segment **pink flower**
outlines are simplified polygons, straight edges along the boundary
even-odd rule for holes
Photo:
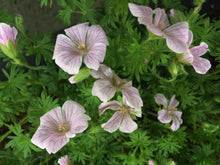
[[[203,42],[198,46],[193,47],[190,49],[188,48],[181,59],[181,61],[185,61],[190,63],[194,68],[197,73],[204,74],[211,68],[211,64],[210,64],[209,60],[208,60],[204,58],[199,57],[203,55],[207,52],[208,48],[208,45],[204,42]],[[188,47],[191,45],[193,38],[193,33],[190,31],[189,30],[188,37],[189,35],[188,40],[186,43]]]
[[[61,107],[57,107],[51,110],[44,115],[40,118],[40,125],[39,127],[33,136],[31,140],[33,144],[34,144],[42,149],[46,149],[49,154],[51,153],[55,153],[59,150],[67,143],[68,143],[69,139],[75,137],[75,134],[83,132],[88,126],[88,121],[86,120],[90,120],[90,117],[84,114],[85,111],[83,107],[79,104],[73,101],[66,101],[62,107],[61,111]]]
[[[16,41],[16,37],[18,32],[17,31],[15,27],[11,27],[8,25],[4,23],[0,23],[0,43],[6,46],[7,48],[7,44],[8,40],[11,40],[15,45]]]
[[[170,12],[170,16],[175,17],[175,9],[171,9]]]
[[[66,72],[70,74],[76,74],[78,73],[83,60],[86,66],[89,68],[96,70],[99,68],[100,63],[104,61],[106,50],[106,45],[108,45],[108,41],[104,31],[99,25],[93,25],[90,27],[87,25],[90,23],[83,23],[71,27],[65,30],[66,35],[60,34],[57,37],[53,58],[54,59],[56,64]]]
[[[63,157],[61,157],[58,161],[58,163],[61,165],[70,165],[70,161],[68,156],[67,155]]]
[[[128,105],[131,107],[137,108],[143,106],[143,103],[138,91],[136,88],[132,87],[132,82],[130,81],[128,82],[125,80],[120,79],[109,67],[102,64],[101,64],[98,70],[96,72],[95,70],[91,71],[91,75],[95,78],[100,78],[99,80],[95,81],[95,82],[92,89],[92,95],[99,97],[100,100],[105,102],[111,99],[114,95],[117,90],[122,92],[124,98],[127,105]]]
[[[172,121],[171,129],[174,131],[175,131],[179,128],[181,123],[183,122],[181,118],[182,112],[178,111],[177,111],[176,107],[178,106],[179,102],[175,99],[175,95],[173,95],[168,105],[167,100],[163,94],[156,94],[154,98],[155,98],[155,102],[164,106],[163,109],[158,112],[158,120],[162,123],[170,123]]]
[[[122,105],[117,101],[113,101],[111,102],[107,102],[100,104],[99,109],[99,113],[100,115],[104,113],[107,109],[117,110],[111,118],[105,123],[101,125],[103,129],[111,133],[115,131],[119,128],[120,131],[126,133],[130,133],[136,130],[137,128],[137,124],[131,119],[130,114],[134,114],[139,117],[141,117],[141,108],[136,109],[129,107],[124,101],[124,105]]]
[[[131,12],[134,16],[139,18],[138,19],[139,23],[142,24],[146,25],[149,30],[154,34],[158,36],[160,36],[166,39],[167,46],[173,51],[177,53],[183,53],[187,50],[186,42],[188,39],[188,23],[186,22],[181,22],[170,26],[167,16],[164,9],[162,9],[158,8],[152,11],[152,9],[148,7],[136,5],[136,4],[129,3],[129,8]],[[153,14],[155,14],[154,16],[153,18]]]
[[[153,160],[148,160],[148,164],[150,165],[154,165],[154,164]]]

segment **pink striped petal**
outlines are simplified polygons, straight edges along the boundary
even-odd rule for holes
[[[175,9],[171,9],[170,11],[170,15],[171,17],[175,17]]]
[[[103,64],[100,64],[99,69],[97,70],[93,70],[89,73],[95,78],[101,78],[109,80],[112,80],[113,76],[113,72],[110,67],[107,66]]]
[[[158,26],[153,24],[149,24],[147,27],[149,31],[150,31],[154,34],[158,36],[163,36],[164,33],[163,32]]]
[[[187,53],[184,53],[183,58],[182,56],[181,61],[185,61],[189,63],[192,63],[193,61],[193,55],[192,55],[190,50],[189,49],[185,52]]]
[[[122,122],[119,128],[120,131],[126,133],[131,133],[136,130],[138,126],[137,125],[131,118],[129,114],[127,113],[125,114],[124,115],[124,116],[122,120]]]
[[[211,67],[211,65],[210,61],[204,58],[194,56],[194,59],[192,63],[191,63],[197,73],[201,74],[205,74]]]
[[[162,123],[167,123],[171,122],[171,117],[168,113],[167,110],[161,109],[163,110],[158,111],[158,120]]]
[[[172,117],[172,122],[171,129],[174,131],[176,131],[178,128],[179,130],[180,124],[182,124],[182,119],[181,118],[182,112],[178,111],[174,111],[176,112],[172,113],[176,116]]]
[[[114,110],[119,110],[123,107],[122,106],[118,101],[114,101],[110,102],[106,102],[99,105],[99,115],[103,114],[105,111],[109,109]]]
[[[120,111],[116,111],[118,112],[115,112],[113,116],[105,123],[100,126],[103,128],[105,128],[103,129],[111,133],[117,130],[119,127],[121,123],[123,116],[123,115]]]
[[[130,11],[131,12],[133,16],[138,17],[138,21],[140,24],[149,25],[147,24],[152,24],[152,19],[153,13],[151,8],[144,6],[137,5],[132,3],[129,3],[129,7]]]
[[[180,102],[175,99],[175,95],[173,95],[169,103],[169,105],[168,109],[171,109],[176,107],[180,104],[178,103]]]
[[[155,15],[154,19],[154,23],[152,23],[161,29],[163,29],[170,25],[165,11],[166,10],[158,8],[154,10]]]
[[[82,23],[71,27],[64,30],[67,35],[68,36],[69,36],[72,41],[76,44],[82,43],[86,45],[86,35],[89,27],[89,23],[88,22],[86,23]]]
[[[204,42],[203,42],[199,45],[201,46],[196,46],[190,49],[194,57],[196,56],[200,56],[205,54],[206,53],[208,49],[208,45]]]
[[[93,86],[92,90],[92,94],[93,96],[97,96],[100,100],[105,102],[112,98],[114,95],[116,91],[116,88],[112,85],[110,81],[103,79],[99,79],[101,80],[96,80]]]
[[[156,94],[154,98],[156,103],[159,104],[163,105],[165,109],[166,107],[167,109],[167,101],[166,97],[162,94]]]
[[[132,88],[132,84],[130,80],[129,82],[128,82],[120,87],[120,89],[123,95],[124,100],[125,98],[125,103],[129,106],[134,108],[138,108],[143,106],[143,102],[137,89],[133,87]]]
[[[11,27],[8,25],[4,23],[0,23],[0,43],[6,46],[7,48],[7,41],[10,39],[14,44],[16,43],[16,39],[17,33],[18,33],[16,28],[15,27]]]
[[[191,44],[193,39],[193,34],[191,30],[188,30],[188,39],[186,43],[186,44],[188,48]]]
[[[63,157],[61,157],[58,161],[59,165],[70,165],[70,161],[68,156],[67,155]]]
[[[101,62],[103,62],[103,61],[105,57],[106,49],[106,45],[105,45],[101,43],[95,43],[88,53],[84,56],[84,62],[88,68],[95,69],[93,70],[98,70],[99,67]]]
[[[181,22],[173,25],[164,30],[164,37],[166,38],[167,46],[173,51],[177,53],[183,53],[187,51],[187,47],[186,43],[188,42],[189,33],[188,24],[187,22]]]
[[[78,52],[78,50],[75,45],[69,38],[62,34],[58,35],[57,39],[53,56],[53,59],[55,59],[56,64],[66,72],[67,72],[70,74],[77,74],[81,65],[82,61],[82,54],[81,56]]]
[[[105,45],[109,45],[109,43],[105,33],[101,26],[97,25],[93,25],[88,29],[87,40],[87,44],[89,49],[93,47],[95,43],[96,44],[97,43],[101,43]]]

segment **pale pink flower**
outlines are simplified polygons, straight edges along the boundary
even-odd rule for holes
[[[127,103],[125,101],[123,106],[117,101],[110,101],[112,102],[107,102],[100,104],[99,109],[99,113],[100,115],[106,111],[108,109],[116,110],[116,111],[112,117],[105,123],[101,125],[103,129],[111,133],[116,131],[119,128],[120,131],[126,133],[130,133],[136,130],[137,129],[137,125],[132,119],[130,115],[130,114],[134,114],[139,117],[141,117],[141,108],[135,109],[136,108],[132,108],[125,104]]]
[[[208,45],[204,42],[200,42],[202,43],[198,46],[193,47],[189,49],[189,47],[187,50],[184,54],[182,58],[179,60],[184,61],[185,61],[191,64],[197,73],[204,74],[208,71],[211,67],[210,61],[204,58],[199,57],[203,55],[207,52],[208,48]],[[188,47],[191,45],[193,38],[193,33],[190,31],[189,30],[188,37],[189,35],[188,40],[186,43]]]
[[[40,125],[37,130],[33,136],[31,140],[33,144],[34,144],[42,149],[46,149],[49,154],[51,153],[55,153],[59,150],[67,143],[68,143],[69,139],[75,137],[76,133],[80,133],[87,129],[88,125],[88,121],[86,120],[90,120],[90,117],[84,114],[85,110],[81,105],[73,101],[66,101],[62,107],[57,107],[51,110],[45,114],[40,118]]]
[[[179,128],[181,123],[183,122],[181,118],[182,112],[178,111],[177,111],[176,107],[180,104],[178,103],[180,102],[175,99],[175,95],[173,95],[168,105],[167,100],[163,94],[156,94],[154,98],[156,103],[159,104],[163,105],[163,109],[158,112],[158,120],[162,123],[170,123],[172,121],[171,129],[174,131],[175,131]]]
[[[154,10],[148,7],[136,5],[136,4],[129,3],[129,8],[131,12],[134,16],[139,18],[138,19],[139,23],[142,24],[146,25],[149,30],[154,34],[161,37],[166,39],[167,46],[173,51],[177,53],[183,53],[187,50],[186,42],[188,39],[188,31],[189,27],[187,22],[180,22],[170,26],[167,16],[164,9],[157,8]],[[155,14],[154,16],[153,18],[153,14]]]
[[[71,84],[75,84],[77,82],[73,80],[75,79],[74,78],[77,76],[75,75],[73,75],[68,79]]]
[[[153,160],[148,160],[148,164],[150,165],[154,165],[154,164]]]
[[[67,155],[62,157],[58,160],[59,165],[70,165],[70,161],[68,156]]]
[[[171,9],[170,12],[170,16],[175,17],[175,9]]]
[[[18,32],[17,31],[15,27],[11,27],[8,25],[4,23],[0,23],[0,43],[6,46],[7,48],[7,41],[10,40],[15,44],[16,42],[16,37]]]
[[[138,91],[136,88],[132,87],[132,83],[131,81],[127,82],[128,81],[119,78],[108,66],[101,64],[98,70],[96,72],[95,70],[91,71],[91,75],[95,78],[101,78],[98,80],[96,80],[93,86],[92,91],[92,95],[99,97],[100,100],[105,102],[109,100],[114,96],[116,91],[121,91],[125,100],[126,104],[132,107],[137,108],[143,106],[143,103]]]
[[[86,66],[89,68],[96,70],[99,68],[100,63],[104,61],[106,50],[106,45],[108,45],[108,41],[105,33],[103,29],[98,25],[93,25],[89,28],[89,23],[83,23],[71,27],[65,30],[66,35],[60,33],[57,37],[53,58],[54,59],[56,64],[66,72],[70,74],[76,74],[78,73],[83,60]]]

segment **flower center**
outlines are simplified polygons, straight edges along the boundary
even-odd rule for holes
[[[160,23],[159,26],[160,29],[162,29],[166,26],[162,23]]]
[[[85,44],[81,43],[79,43],[77,47],[79,48],[77,49],[81,49],[79,50],[83,51],[85,50]]]
[[[127,109],[124,107],[123,106],[120,110],[120,111],[123,115],[126,111],[127,113]]]
[[[60,124],[58,130],[59,128],[59,133],[60,131],[63,135],[64,134],[69,131],[69,129],[66,123],[62,123],[61,126]]]
[[[171,107],[173,108],[170,108],[168,112],[171,113],[172,113],[177,110],[175,107]]]

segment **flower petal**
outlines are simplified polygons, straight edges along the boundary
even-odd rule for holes
[[[117,101],[112,101],[110,102],[106,102],[99,105],[99,115],[100,115],[106,111],[108,109],[117,110],[121,109],[122,105]]]
[[[137,126],[136,122],[133,121],[128,113],[127,113],[125,114],[124,115],[124,116],[122,120],[122,122],[119,128],[120,131],[126,133],[130,133],[136,130],[138,126]]]
[[[58,160],[58,163],[61,165],[69,165],[70,161],[68,156],[67,155],[62,157]]]
[[[161,29],[165,28],[170,25],[165,11],[166,10],[158,8],[154,10],[155,15],[154,19],[154,23],[153,24],[159,27],[161,27]]]
[[[77,76],[75,75],[72,76],[68,79],[71,84],[75,84],[76,82],[75,83],[74,78]]]
[[[86,45],[85,41],[87,32],[89,27],[89,23],[87,21],[86,23],[82,23],[71,27],[64,30],[67,35],[68,36],[69,36],[72,41],[76,44],[82,43]]]
[[[171,109],[176,107],[180,104],[178,103],[180,102],[175,99],[175,95],[173,95],[169,103],[169,105],[168,109]]]
[[[70,128],[70,131],[66,133],[67,137],[74,137],[75,135],[75,133],[80,133],[84,131],[88,126],[88,121],[86,121],[92,119],[88,116],[84,114],[85,110],[81,105],[76,102],[72,101],[66,101],[63,106],[62,108],[63,110],[63,119],[66,124],[69,124]]]
[[[201,74],[205,74],[211,67],[211,65],[210,61],[204,58],[194,56],[194,59],[192,63],[191,63],[197,73]]]
[[[7,41],[10,39],[15,45],[16,39],[17,33],[18,33],[16,28],[15,27],[11,27],[7,24],[4,23],[0,23],[0,43],[6,46],[7,46]]]
[[[99,69],[97,70],[93,70],[89,73],[95,78],[101,78],[106,79],[110,81],[112,80],[113,76],[113,72],[110,67],[107,66],[103,64],[100,64]]]
[[[85,44],[87,44],[89,49],[93,47],[95,45],[93,44],[100,43],[101,43],[105,45],[109,45],[108,40],[106,36],[105,32],[102,28],[101,26],[97,25],[92,25],[88,30],[87,39],[87,43]]]
[[[103,62],[105,57],[106,51],[106,45],[101,43],[95,43],[88,53],[84,56],[84,62],[88,68],[95,69],[93,70],[98,70],[99,67],[101,62]]]
[[[129,5],[129,8],[133,16],[138,17],[138,21],[140,24],[149,25],[147,24],[152,24],[152,19],[153,13],[151,8],[144,6],[137,5],[132,3],[127,4]]]
[[[156,103],[159,104],[163,105],[165,109],[166,107],[167,109],[167,101],[166,97],[162,94],[156,94],[154,98]]]
[[[208,48],[208,45],[204,42],[203,42],[199,45],[201,46],[196,46],[190,49],[194,57],[195,56],[199,56],[203,55],[207,52]]]
[[[162,36],[164,34],[162,30],[156,25],[152,24],[149,24],[147,27],[149,31],[150,31],[154,34],[158,36]]]
[[[191,44],[193,39],[193,35],[192,31],[188,30],[188,39],[186,43],[186,44],[188,48]]]
[[[171,121],[171,117],[166,110],[162,109],[163,110],[158,111],[158,120],[162,123],[169,123]]]
[[[57,36],[54,53],[53,55],[53,59],[55,59],[56,64],[66,72],[67,72],[70,74],[77,74],[81,65],[82,61],[82,54],[81,56],[78,52],[78,50],[73,42],[66,36],[62,34],[61,34]]]
[[[101,80],[96,80],[93,86],[92,90],[92,94],[93,96],[97,96],[100,100],[105,102],[112,98],[114,95],[116,91],[116,89],[109,81],[104,79],[99,79]]]
[[[118,112],[115,112],[113,116],[105,123],[100,126],[103,128],[105,128],[103,129],[111,133],[117,130],[119,127],[121,123],[123,116],[123,115],[120,111],[116,111]]]
[[[176,115],[172,117],[172,122],[171,129],[174,131],[176,131],[178,128],[179,130],[180,124],[182,124],[182,119],[181,118],[182,112],[178,111],[177,111],[172,114]]]
[[[193,55],[192,55],[190,50],[189,49],[185,52],[187,53],[184,53],[183,58],[182,56],[181,61],[185,61],[189,63],[192,63],[193,61]]]
[[[177,23],[169,27],[163,31],[164,33],[164,37],[166,38],[167,46],[173,51],[177,53],[182,53],[186,52],[187,48],[186,42],[187,44],[189,35],[188,23],[186,22],[179,22],[181,23]]]
[[[143,106],[143,102],[137,89],[133,87],[132,86],[131,80],[130,82],[128,82],[120,87],[120,89],[123,95],[124,100],[125,98],[125,103],[129,106],[134,108],[138,108]]]

